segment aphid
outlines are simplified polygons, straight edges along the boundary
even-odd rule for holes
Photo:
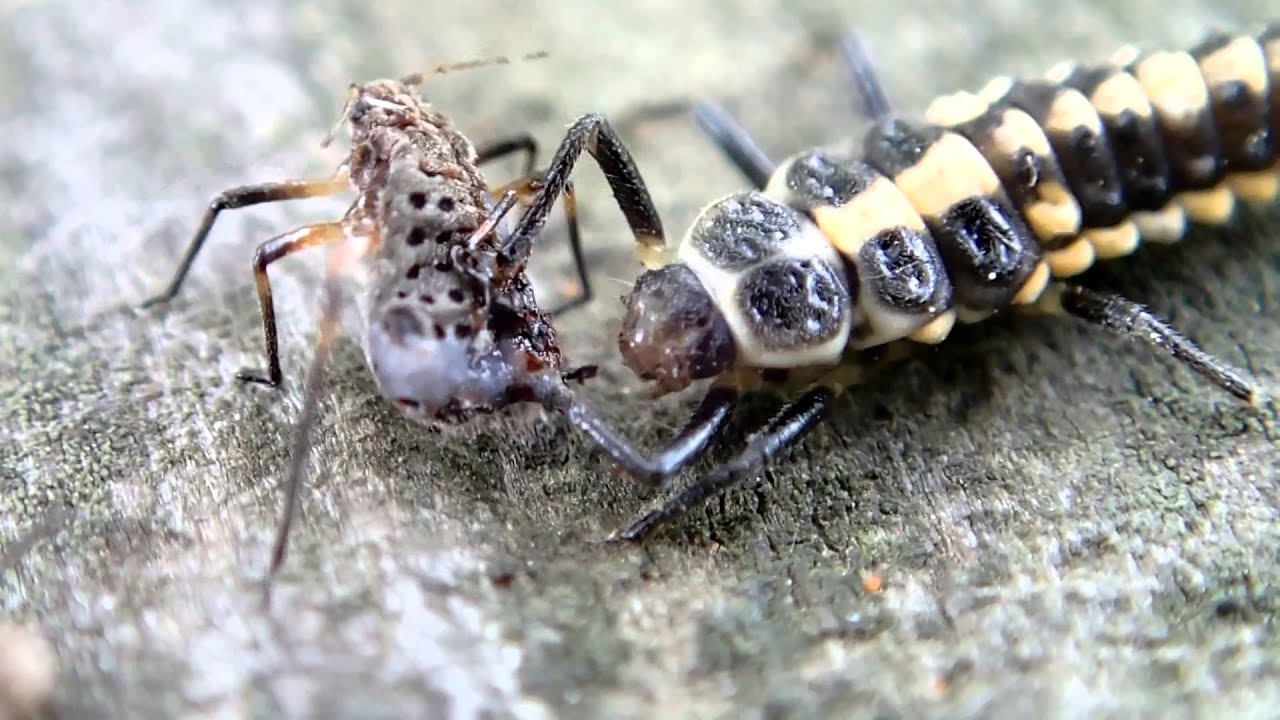
[[[262,312],[268,364],[266,373],[241,371],[240,380],[276,387],[283,382],[268,266],[286,256],[318,244],[331,246],[315,352],[308,371],[303,406],[285,486],[286,499],[268,573],[267,588],[282,562],[314,424],[324,369],[342,306],[340,275],[357,271],[367,286],[363,301],[365,355],[379,388],[410,419],[426,423],[457,423],[518,403],[534,403],[573,416],[581,406],[568,384],[594,375],[594,367],[567,368],[549,317],[590,299],[569,175],[584,148],[598,160],[635,236],[643,244],[661,244],[662,225],[631,158],[603,117],[586,114],[572,125],[545,172],[534,173],[537,144],[527,133],[477,148],[417,93],[425,78],[420,73],[400,80],[379,80],[351,87],[338,127],[350,125],[351,151],[332,178],[265,183],[225,190],[211,202],[169,287],[143,306],[166,302],[176,295],[220,211],[274,201],[336,194],[350,187],[357,197],[341,219],[298,228],[263,242],[252,263]],[[556,311],[544,312],[537,304],[525,270],[533,243],[562,193],[582,292]],[[491,192],[477,165],[514,152],[525,152],[526,176]],[[504,216],[520,198],[529,208],[513,227],[501,224]],[[478,63],[436,67],[435,73]]]
[[[694,105],[698,123],[755,187],[706,205],[668,264],[662,266],[647,247],[649,269],[637,281],[626,303],[619,345],[625,364],[661,396],[711,378],[710,389],[670,446],[647,459],[615,433],[600,433],[619,468],[665,489],[679,470],[701,455],[729,418],[742,392],[766,386],[798,386],[803,392],[749,439],[744,451],[627,528],[619,537],[636,542],[700,502],[756,475],[767,461],[797,443],[827,413],[836,394],[882,364],[945,339],[957,321],[972,323],[1010,309],[1069,315],[1164,350],[1221,388],[1250,404],[1259,400],[1254,382],[1203,351],[1134,301],[1085,289],[1071,280],[1100,258],[1127,256],[1141,241],[1172,242],[1182,237],[1188,220],[1212,225],[1232,218],[1237,198],[1263,204],[1276,198],[1280,153],[1280,24],[1255,37],[1214,34],[1186,53],[1123,51],[1107,64],[1058,66],[1042,79],[992,81],[982,92],[943,96],[930,105],[922,122],[905,119],[893,110],[857,33],[845,36],[842,55],[871,128],[847,149],[807,149],[775,165],[733,117],[709,102]]]

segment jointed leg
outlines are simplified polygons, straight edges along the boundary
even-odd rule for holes
[[[563,195],[563,205],[571,251],[580,288],[579,293],[561,305],[547,312],[553,318],[589,302],[593,297],[577,215],[575,190],[572,181],[567,181],[564,186]],[[515,191],[524,205],[530,208],[536,201],[538,192],[544,184],[544,173],[533,173],[528,176],[504,185],[493,192],[502,192]]]
[[[1067,313],[1108,329],[1119,335],[1133,339],[1164,350],[1191,369],[1234,396],[1250,403],[1257,402],[1257,390],[1252,382],[1220,360],[1208,354],[1142,306],[1119,296],[1099,293],[1077,286],[1066,286],[1062,289],[1061,306]]]
[[[254,256],[254,273],[261,309],[269,373],[265,376],[258,371],[242,370],[236,375],[239,380],[277,387],[282,383],[282,370],[280,365],[278,335],[271,288],[267,269],[269,265],[284,257],[308,248],[341,240],[344,236],[343,226],[338,221],[302,227],[268,240],[259,246]]]
[[[549,385],[539,389],[538,401],[551,410],[564,413],[573,425],[592,439],[614,462],[619,469],[635,479],[664,488],[681,469],[704,453],[710,442],[723,428],[735,409],[738,398],[738,391],[725,387],[713,387],[695,410],[690,419],[668,446],[652,459],[644,457],[638,450],[597,415],[593,409],[564,385]]]
[[[348,184],[344,176],[325,180],[284,181],[238,187],[223,191],[209,205],[170,284],[164,292],[147,300],[142,304],[144,308],[167,302],[176,296],[198,253],[205,241],[218,215],[222,210],[240,208],[264,203],[323,196],[337,194],[347,188]]]
[[[521,134],[491,142],[477,149],[478,163],[482,164],[516,152],[525,152],[523,172],[520,178],[495,189],[492,194],[497,198],[513,189],[518,193],[520,201],[527,206],[532,206],[544,174],[534,171],[538,149],[537,140],[528,133]],[[547,313],[553,318],[590,301],[593,296],[584,256],[576,209],[576,200],[572,182],[566,182],[563,194],[564,207],[571,249],[580,286],[579,294],[562,305]]]
[[[882,84],[875,70],[875,66],[865,42],[861,35],[855,30],[850,30],[841,38],[841,56],[850,75],[851,88],[859,103],[857,111],[872,120],[884,119],[892,113],[892,108]]]
[[[723,492],[729,488],[752,478],[771,460],[798,443],[824,416],[834,396],[833,391],[825,387],[815,387],[786,407],[763,429],[752,436],[743,452],[732,460],[669,499],[659,508],[634,523],[620,535],[620,539],[633,542],[643,541],[661,526],[677,518],[691,508]]]
[[[539,235],[555,202],[568,185],[570,175],[584,148],[595,158],[610,185],[613,194],[643,252],[658,253],[665,249],[665,238],[660,217],[630,153],[604,118],[596,113],[582,117],[571,126],[544,174],[536,196],[529,209],[518,223],[503,253],[507,265],[522,267],[527,261],[534,239]]]
[[[522,176],[529,177],[534,174],[538,145],[536,139],[530,134],[526,132],[509,137],[493,141],[477,147],[477,164],[484,164],[517,152],[525,153]]]
[[[284,483],[285,499],[264,584],[264,605],[268,604],[274,579],[283,562],[293,518],[297,510],[299,490],[302,482],[318,412],[320,390],[332,344],[336,337],[342,302],[341,273],[354,263],[355,258],[340,247],[329,259],[322,295],[322,304],[313,356],[306,376],[302,409],[296,432],[289,465]]]
[[[572,181],[565,183],[562,202],[565,215],[570,246],[580,287],[577,295],[569,299],[557,307],[548,311],[548,316],[554,319],[567,312],[590,302],[593,298],[593,291],[591,285],[579,227],[576,204],[576,197]]]
[[[710,101],[699,101],[694,104],[694,114],[697,125],[721,150],[750,182],[758,189],[764,189],[776,165],[759,146],[746,128],[721,106]]]

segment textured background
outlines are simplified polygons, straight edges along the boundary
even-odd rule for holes
[[[9,1],[0,29],[0,612],[47,639],[56,656],[56,707],[67,717],[279,716],[354,717],[816,716],[839,712],[884,717],[1274,716],[1280,706],[1280,539],[1275,406],[1253,414],[1164,359],[1068,321],[1005,320],[958,333],[947,346],[838,404],[837,416],[759,484],[695,512],[644,549],[595,545],[646,507],[646,493],[608,476],[606,463],[558,419],[523,413],[442,433],[409,426],[377,395],[354,342],[342,344],[323,407],[321,439],[273,612],[256,607],[314,321],[317,256],[295,258],[273,267],[288,385],[282,394],[236,384],[234,370],[263,362],[250,262],[254,245],[276,231],[341,212],[344,201],[307,201],[226,214],[180,299],[164,313],[128,309],[165,283],[205,202],[227,185],[327,172],[342,150],[318,148],[350,81],[404,73],[430,62],[548,49],[550,59],[434,79],[426,91],[477,141],[528,128],[550,149],[576,114],[597,110],[619,118],[637,104],[710,94],[734,107],[775,157],[858,130],[831,40],[856,22],[867,34],[898,104],[919,111],[934,93],[978,85],[993,72],[1037,72],[1061,57],[1099,58],[1129,39],[1180,48],[1210,26],[1253,28],[1265,4],[1234,0],[859,2],[433,2],[331,0],[111,2]],[[1089,281],[1143,299],[1207,347],[1274,388],[1280,365],[1280,254],[1275,213],[1095,271]],[[632,436],[652,448],[680,421],[689,400],[645,401],[617,361],[607,329],[637,264],[598,170],[586,163],[577,177],[601,300],[560,324],[572,359],[604,363],[591,397]],[[626,130],[674,239],[703,203],[743,182],[682,118]],[[538,287],[554,293],[570,278],[558,220],[535,255]],[[734,424],[734,444],[773,408],[758,402]],[[24,659],[0,646],[0,674]]]

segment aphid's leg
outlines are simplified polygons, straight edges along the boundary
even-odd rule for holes
[[[344,226],[338,222],[326,223],[301,227],[266,241],[258,247],[253,261],[255,280],[261,308],[269,373],[265,376],[258,371],[242,370],[237,373],[237,379],[277,387],[281,384],[283,376],[279,356],[279,347],[271,286],[267,270],[269,265],[286,256],[317,245],[335,242],[344,238]]]
[[[579,227],[576,204],[576,197],[572,182],[567,182],[563,192],[563,204],[571,250],[580,287],[577,295],[567,300],[557,307],[548,311],[548,316],[554,319],[567,312],[590,302],[594,297],[591,285]]]
[[[525,153],[522,176],[527,177],[533,176],[538,148],[537,140],[527,132],[489,142],[477,148],[477,164],[484,164],[517,152]]]
[[[283,181],[238,187],[223,191],[209,205],[179,267],[166,290],[142,303],[141,307],[145,308],[167,302],[176,296],[196,257],[207,237],[219,213],[224,210],[240,208],[265,203],[338,194],[349,186],[344,173],[336,177],[324,180]]]
[[[1061,291],[1061,307],[1067,313],[1110,330],[1117,334],[1164,350],[1193,370],[1227,392],[1251,404],[1258,401],[1257,387],[1245,377],[1222,361],[1208,354],[1142,306],[1119,296],[1100,293],[1077,286],[1062,286]]]
[[[313,356],[306,376],[301,413],[291,451],[290,463],[284,481],[285,501],[273,544],[271,557],[264,583],[264,606],[269,603],[273,582],[283,562],[293,519],[297,511],[298,495],[305,471],[318,411],[320,391],[330,350],[337,333],[342,301],[341,274],[355,262],[354,254],[340,246],[329,259],[322,295],[322,304]]]
[[[711,101],[697,101],[693,106],[695,121],[701,131],[722,151],[747,179],[758,189],[765,188],[776,165],[767,155],[743,125],[723,107]]]
[[[534,240],[542,230],[553,205],[569,183],[569,177],[583,150],[589,151],[601,168],[639,246],[639,251],[646,262],[652,261],[667,248],[660,218],[631,154],[601,114],[590,114],[582,117],[571,126],[544,173],[541,186],[530,208],[519,221],[502,253],[506,265],[521,269],[527,261]]]
[[[858,102],[856,109],[859,113],[872,120],[881,120],[892,114],[892,108],[887,95],[875,69],[875,65],[866,43],[858,31],[850,30],[843,35],[840,42],[842,59],[850,75],[851,89]]]
[[[572,255],[579,284],[579,292],[559,306],[546,312],[552,319],[589,302],[594,298],[582,242],[576,207],[576,195],[572,181],[566,181],[563,191],[563,206]],[[495,193],[514,190],[518,193],[521,203],[527,207],[532,207],[537,199],[537,194],[544,184],[545,173],[536,172],[500,187]]]
[[[756,475],[766,463],[798,443],[824,416],[835,394],[830,388],[819,386],[811,389],[776,415],[764,428],[751,436],[744,451],[735,458],[667,500],[660,508],[646,515],[626,529],[619,537],[623,540],[635,542],[642,541],[663,525],[675,519],[693,507]]]
[[[652,459],[646,458],[581,399],[565,385],[547,383],[535,389],[537,400],[549,409],[566,415],[574,426],[591,438],[613,461],[619,469],[635,479],[665,488],[672,477],[688,464],[703,454],[710,442],[723,428],[735,409],[739,395],[735,389],[722,386],[713,387],[696,408],[690,419],[668,446]]]

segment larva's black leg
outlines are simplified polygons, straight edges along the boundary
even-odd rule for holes
[[[859,104],[855,109],[870,120],[880,120],[889,116],[893,111],[882,83],[875,70],[875,65],[864,39],[856,30],[850,30],[841,37],[840,46],[842,59],[850,75],[851,89]]]
[[[1061,300],[1062,306],[1067,313],[1108,329],[1120,335],[1164,350],[1193,370],[1234,396],[1252,404],[1257,401],[1257,390],[1251,382],[1222,361],[1208,354],[1142,306],[1119,296],[1100,293],[1077,286],[1064,286]]]
[[[189,245],[185,255],[166,290],[142,303],[141,307],[145,308],[167,302],[176,296],[220,212],[224,210],[240,208],[264,203],[323,196],[337,194],[347,188],[348,184],[344,177],[325,180],[307,180],[274,182],[238,187],[223,191],[210,203]]]
[[[536,390],[539,402],[549,409],[565,414],[573,425],[593,440],[613,461],[620,471],[638,480],[663,488],[676,473],[703,454],[711,441],[720,431],[731,416],[738,400],[738,392],[728,387],[713,387],[702,400],[687,423],[667,447],[652,459],[646,458],[628,441],[602,419],[592,408],[564,385],[548,385]]]
[[[290,463],[284,481],[285,500],[274,541],[267,573],[264,582],[264,606],[269,604],[274,579],[283,563],[292,522],[297,511],[298,495],[305,471],[317,418],[320,392],[332,344],[337,334],[342,302],[342,289],[339,274],[356,260],[340,250],[335,252],[329,261],[322,293],[322,303],[313,355],[305,380],[302,409],[291,451]]]
[[[764,428],[751,437],[745,450],[735,458],[669,499],[658,509],[646,515],[621,533],[620,539],[633,542],[643,541],[661,526],[677,518],[693,507],[756,475],[766,463],[794,445],[823,418],[835,394],[831,389],[817,386],[786,407]]]
[[[525,156],[523,163],[522,176],[529,177],[533,175],[538,151],[538,144],[535,138],[527,132],[493,141],[477,147],[477,164],[484,164],[518,152],[523,152]]]
[[[345,236],[342,223],[332,222],[302,227],[268,240],[258,247],[253,261],[255,280],[261,309],[268,365],[267,376],[252,370],[242,370],[237,373],[238,380],[277,387],[281,384],[283,376],[279,357],[279,345],[272,293],[267,269],[269,265],[291,254],[319,245],[339,241]]]
[[[569,184],[569,177],[583,150],[587,150],[599,164],[610,186],[615,199],[643,251],[656,254],[665,250],[665,238],[660,217],[631,155],[615,132],[601,115],[589,114],[576,121],[570,128],[543,175],[540,187],[530,208],[520,220],[503,251],[504,260],[509,266],[523,267],[527,260],[534,240],[540,233],[555,202]]]
[[[668,445],[650,462],[655,472],[648,479],[664,492],[668,490],[671,482],[682,469],[705,453],[710,443],[723,429],[735,410],[739,396],[738,390],[728,387],[713,387],[704,397],[683,427]]]
[[[776,165],[767,155],[741,123],[719,104],[709,101],[697,101],[693,106],[695,121],[700,129],[731,161],[755,188],[764,189]]]

